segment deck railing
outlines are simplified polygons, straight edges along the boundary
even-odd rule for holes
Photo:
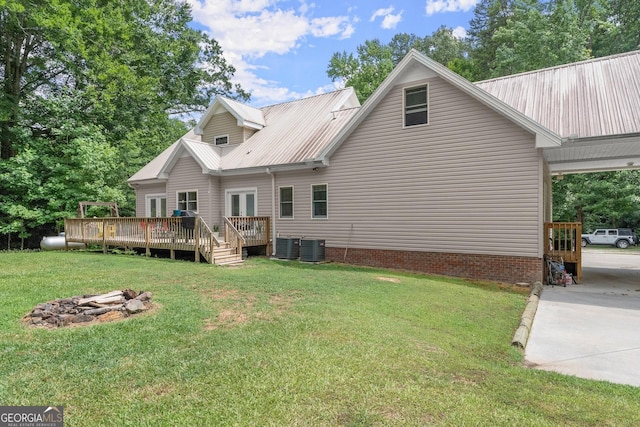
[[[562,259],[565,264],[570,264],[568,270],[573,270],[577,282],[580,282],[582,277],[581,250],[581,245],[582,223],[576,222],[553,222],[544,224],[544,236],[546,240],[545,251],[545,256],[549,258],[558,259]]]
[[[229,241],[229,230],[231,229],[232,233],[238,232],[244,238],[244,246],[254,246],[269,245],[271,232],[270,227],[270,217],[266,216],[240,217],[235,217],[230,217],[224,219],[227,227],[226,234]]]
[[[215,247],[219,247],[221,243],[201,217],[164,217],[160,218],[148,217],[107,217],[103,218],[77,218],[65,220],[65,234],[66,242],[76,242],[102,246],[105,254],[109,246],[129,248],[144,248],[149,256],[151,249],[169,249],[173,259],[175,251],[195,251],[195,258],[198,262],[201,254],[208,262],[212,262]],[[224,235],[230,248],[234,249],[236,254],[242,254],[243,247],[250,246],[270,245],[270,217],[229,217],[225,219]]]
[[[150,254],[150,249],[167,249],[172,251],[179,250],[196,252],[196,261],[199,261],[200,253],[211,263],[213,249],[221,244],[205,223],[200,217],[176,217],[158,218],[146,217],[124,218],[104,218],[65,219],[65,236],[66,242],[76,242],[99,245],[103,245],[103,252],[107,251],[108,246],[145,248],[147,253]]]

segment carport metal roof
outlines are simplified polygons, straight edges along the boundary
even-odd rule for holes
[[[476,85],[536,121],[561,137],[563,142],[560,147],[544,148],[544,155],[553,174],[640,168],[640,50],[626,53],[479,82]]]

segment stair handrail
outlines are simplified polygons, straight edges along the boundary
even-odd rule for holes
[[[213,262],[213,256],[214,246],[220,246],[220,242],[216,238],[211,229],[201,217],[197,217],[196,221],[198,222],[196,229],[197,229],[199,235],[196,241],[197,248],[196,251],[203,255],[208,262],[211,263]]]
[[[231,246],[236,248],[236,254],[242,254],[242,247],[246,244],[246,240],[242,233],[237,229],[233,223],[228,217],[224,217],[224,219],[226,230],[225,229],[228,242]],[[236,241],[232,243],[232,240]]]

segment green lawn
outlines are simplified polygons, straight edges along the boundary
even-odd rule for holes
[[[585,380],[522,367],[522,354],[509,345],[528,295],[490,284],[330,264],[316,265],[253,259],[237,269],[187,262],[74,252],[0,252],[0,405],[64,405],[66,426],[128,425],[135,426],[305,426],[432,425],[473,426],[640,425],[640,388]],[[151,291],[158,306],[155,311],[120,322],[52,330],[26,328],[20,320],[35,304],[58,298],[127,288]]]

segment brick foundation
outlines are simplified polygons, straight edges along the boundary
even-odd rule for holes
[[[542,280],[543,272],[543,260],[538,258],[493,255],[407,251],[382,250],[378,249],[348,249],[346,259],[344,258],[345,248],[326,247],[326,260],[357,265],[363,265],[375,267],[392,268],[456,277],[488,280],[509,283],[524,282],[531,283]]]

